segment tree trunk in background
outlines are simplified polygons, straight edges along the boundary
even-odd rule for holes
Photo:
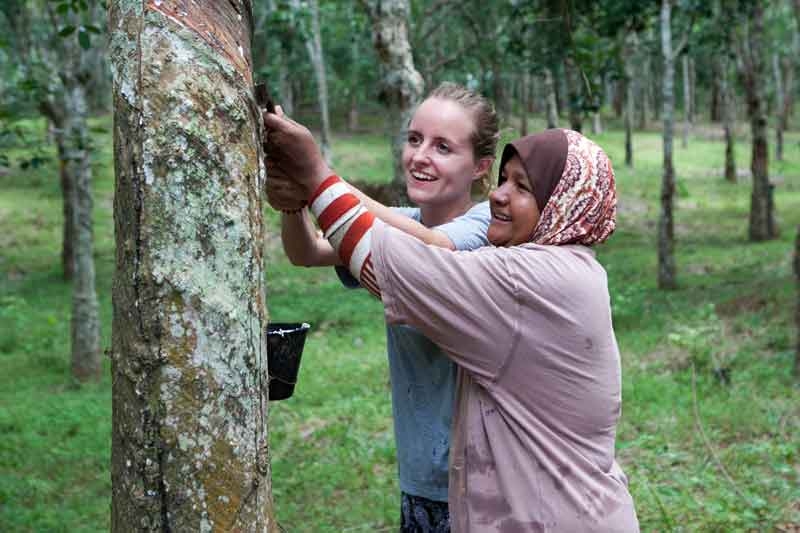
[[[795,377],[800,378],[800,224],[797,230],[797,234],[795,242],[794,261],[794,269],[796,280],[797,298],[795,314],[796,336],[796,351],[794,367],[794,373]]]
[[[111,55],[114,107],[116,273],[113,288],[112,368],[113,386],[111,531],[209,531],[276,532],[271,493],[267,415],[268,389],[263,251],[262,189],[264,180],[260,111],[254,102],[251,53],[252,17],[249,1],[190,3],[173,0],[141,3],[113,0],[110,9]]]
[[[380,98],[388,105],[392,115],[392,149],[395,169],[393,184],[400,194],[405,195],[405,180],[401,160],[402,149],[405,139],[407,126],[415,107],[422,98],[424,87],[423,79],[415,67],[410,43],[408,37],[408,19],[410,12],[409,0],[361,0],[371,21],[373,33],[373,44],[380,63],[383,67],[384,76]]]
[[[94,79],[106,73],[92,70],[98,65],[95,56],[102,53],[102,43],[96,42],[97,47],[91,47],[87,50],[80,48],[76,37],[59,37],[52,5],[35,2],[26,6],[35,10],[34,16],[49,16],[51,38],[36,41],[31,45],[37,47],[35,54],[53,74],[53,79],[45,82],[49,90],[39,103],[40,109],[54,126],[60,170],[60,181],[62,186],[64,222],[62,256],[65,277],[72,278],[71,335],[71,371],[74,378],[81,382],[100,378],[101,366],[99,307],[95,286],[95,276],[92,215],[91,146],[88,130],[88,110],[87,91]],[[92,17],[99,17],[100,11],[92,8],[85,16],[83,23],[102,25]],[[78,24],[76,13],[68,13],[60,22]]]
[[[694,125],[697,112],[696,105],[697,100],[696,95],[696,71],[694,58],[690,56],[689,59],[689,85],[690,89],[689,96],[690,94],[689,103],[689,120],[690,124]]]
[[[709,80],[710,86],[710,96],[709,119],[712,123],[723,121],[723,111],[721,81],[721,77],[723,74],[721,71],[722,60],[716,57],[711,60],[711,79]],[[715,15],[719,21],[718,15]]]
[[[673,163],[674,97],[674,57],[672,49],[671,24],[671,0],[662,0],[660,16],[662,51],[664,60],[663,79],[663,167],[661,195],[661,209],[658,227],[658,286],[662,289],[673,289],[677,287],[675,258],[674,253],[674,232],[673,209],[675,182]]]
[[[783,161],[783,133],[785,126],[783,121],[784,107],[784,100],[783,79],[780,60],[778,53],[773,53],[772,58],[772,63],[775,87],[775,109],[776,117],[775,132],[776,140],[775,155],[776,161]]]
[[[688,54],[683,54],[682,59],[683,85],[683,101],[684,119],[682,141],[682,147],[687,149],[690,129],[691,115],[691,99],[689,73],[689,59]]]
[[[555,82],[552,69],[548,68],[544,68],[544,82],[546,98],[547,116],[547,129],[558,128],[558,110],[555,86]]]
[[[639,129],[643,130],[647,129],[650,119],[650,80],[651,72],[649,54],[646,53],[642,66],[642,74],[640,84],[640,91],[641,111],[639,125]]]
[[[566,85],[567,103],[569,111],[569,116],[570,128],[578,132],[582,132],[582,128],[583,112],[580,103],[582,91],[581,88],[581,82],[577,66],[572,58],[569,57],[564,60],[564,78]]]
[[[64,139],[66,172],[72,184],[68,201],[72,206],[72,215],[75,232],[74,239],[74,268],[71,326],[71,363],[72,375],[80,381],[94,380],[100,378],[101,364],[99,307],[95,286],[95,269],[93,253],[93,204],[91,183],[90,146],[87,121],[88,107],[85,88],[76,77],[69,80],[65,87],[65,126]]]
[[[328,106],[328,95],[326,69],[321,40],[321,35],[319,19],[319,7],[318,0],[309,0],[310,27],[306,33],[306,47],[313,69],[317,90],[317,96],[320,115],[321,137],[321,151],[327,163],[332,166],[332,158],[330,124]],[[296,10],[301,9],[299,0],[292,0]]]
[[[769,180],[768,171],[768,150],[766,106],[764,99],[764,86],[766,82],[762,44],[763,34],[763,6],[761,0],[753,0],[751,4],[752,14],[744,23],[747,29],[747,34],[741,42],[740,52],[742,67],[742,77],[747,99],[747,107],[751,126],[752,148],[751,168],[753,183],[749,227],[749,236],[751,241],[761,241],[775,238],[778,234],[774,216],[773,187]]]
[[[358,43],[356,36],[357,28],[355,23],[351,21],[351,41],[350,52],[351,68],[350,72],[355,74],[350,78],[349,97],[349,107],[347,125],[348,123],[348,131],[355,132],[359,129],[359,113],[358,90],[355,88],[359,85],[358,74],[358,65],[360,61],[360,53]]]
[[[723,127],[725,143],[725,159],[724,172],[725,180],[731,183],[736,183],[737,179],[734,148],[735,144],[734,127],[735,109],[733,105],[733,92],[730,86],[730,68],[726,54],[721,54],[718,61],[719,65],[719,81],[721,117],[723,122]]]
[[[76,266],[75,261],[75,251],[74,244],[77,239],[76,221],[74,210],[74,177],[68,172],[67,157],[67,151],[64,119],[61,112],[46,114],[53,125],[54,136],[59,162],[59,177],[62,199],[63,226],[62,231],[62,270],[65,281],[74,279]],[[53,118],[58,117],[57,122]]]
[[[531,99],[530,88],[530,74],[527,70],[522,75],[521,100],[520,110],[521,114],[520,133],[521,136],[526,136],[528,133],[528,112],[530,105],[529,100]]]
[[[632,133],[635,110],[634,85],[635,72],[633,62],[636,44],[636,35],[631,32],[625,38],[624,66],[625,72],[625,109],[624,118],[625,140],[625,165],[629,167],[633,167],[633,156]]]
[[[599,135],[603,133],[603,129],[602,124],[601,115],[599,111],[595,111],[592,116],[592,133],[595,135]]]
[[[792,58],[785,56],[782,61],[784,76],[783,92],[784,98],[783,108],[781,112],[781,117],[782,131],[786,131],[789,125],[788,121],[793,109],[794,93],[794,82],[795,66]],[[800,42],[794,45],[795,52],[800,54]],[[794,40],[799,40],[796,36]]]

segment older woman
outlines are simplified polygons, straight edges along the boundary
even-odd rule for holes
[[[457,252],[427,245],[374,219],[349,189],[325,164],[307,129],[283,117],[266,115],[269,171],[279,177],[296,176],[309,193],[309,203],[325,234],[351,272],[384,303],[387,322],[413,325],[431,339],[458,365],[458,384],[452,434],[449,502],[454,531],[542,531],[585,532],[638,531],[638,523],[625,477],[614,458],[615,433],[621,405],[619,354],[612,326],[606,275],[589,245],[605,240],[615,228],[616,200],[613,172],[606,154],[594,143],[573,131],[552,130],[517,140],[504,148],[499,186],[490,196],[492,217],[488,237],[493,246],[470,252]]]

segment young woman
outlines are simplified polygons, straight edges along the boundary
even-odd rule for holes
[[[408,196],[418,208],[387,208],[354,190],[353,191],[376,216],[430,244],[453,250],[471,250],[487,245],[486,233],[489,223],[488,202],[473,203],[471,191],[476,188],[486,188],[498,137],[498,123],[493,107],[483,98],[455,84],[445,83],[436,88],[419,106],[410,121],[402,156]],[[401,532],[444,533],[450,530],[448,506],[448,479],[449,445],[456,372],[453,364],[432,341],[412,326],[387,324],[387,343],[401,499]],[[282,241],[288,257],[294,265],[315,266],[342,265],[340,258],[327,240],[318,235],[306,209],[295,210],[305,202],[307,195],[272,172],[266,188],[270,202],[275,208],[294,211],[282,214]],[[345,286],[357,286],[358,282],[342,266],[336,269]]]
[[[387,322],[413,325],[435,342],[458,366],[458,382],[451,444],[450,507],[454,531],[636,532],[638,523],[626,478],[614,459],[615,432],[621,406],[619,354],[613,330],[606,276],[589,245],[606,240],[615,227],[616,203],[613,169],[603,150],[575,131],[553,130],[520,139],[506,146],[501,160],[499,186],[490,196],[492,216],[488,236],[493,246],[465,254],[431,246],[377,221],[325,164],[307,129],[282,117],[266,117],[270,169],[295,175],[307,190],[312,211],[321,221],[325,235],[352,271],[384,304]]]

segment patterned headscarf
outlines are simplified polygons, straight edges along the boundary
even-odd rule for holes
[[[597,144],[575,131],[562,129],[552,129],[541,133],[524,137],[507,145],[501,158],[500,171],[512,155],[518,155],[532,184],[541,216],[530,241],[537,244],[550,245],[578,244],[589,245],[605,241],[614,231],[616,223],[616,195],[614,173],[609,158]]]

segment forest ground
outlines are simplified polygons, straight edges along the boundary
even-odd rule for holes
[[[608,272],[614,319],[623,364],[623,412],[618,434],[618,458],[628,476],[643,531],[799,531],[800,523],[800,395],[790,373],[796,344],[793,317],[796,294],[791,269],[793,243],[800,220],[800,133],[787,133],[784,162],[770,162],[781,238],[755,245],[746,241],[751,186],[746,124],[741,124],[737,156],[739,184],[724,183],[722,131],[711,125],[698,127],[685,150],[675,141],[675,165],[679,184],[676,211],[677,259],[680,289],[666,293],[656,288],[656,242],[662,158],[660,132],[656,123],[651,131],[635,133],[635,169],[624,167],[623,136],[619,128],[595,137],[614,161],[620,198],[618,230],[597,256]],[[63,282],[60,265],[61,201],[55,156],[49,147],[50,161],[25,171],[15,166],[0,173],[0,531],[104,531],[109,529],[111,386],[107,359],[100,383],[78,386],[70,378],[69,351],[70,284]],[[381,304],[359,291],[343,290],[331,269],[292,268],[281,250],[277,215],[269,211],[266,270],[269,313],[273,321],[306,321],[312,325],[294,398],[269,406],[273,492],[279,521],[288,532],[394,531],[398,522],[399,499]],[[113,215],[113,165],[109,117],[94,121],[95,256],[104,348],[110,344],[112,274],[114,266]],[[390,174],[389,145],[379,132],[334,135],[334,166],[343,177],[375,182],[386,181]],[[41,122],[22,122],[28,142],[10,153],[12,160],[41,152],[45,128]],[[516,134],[507,128],[505,140]]]

